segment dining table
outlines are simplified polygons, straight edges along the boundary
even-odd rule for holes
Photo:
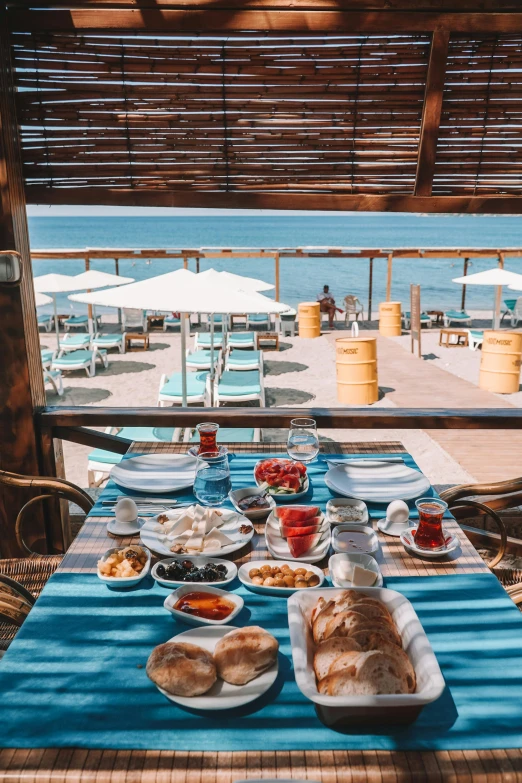
[[[445,529],[458,538],[460,548],[445,558],[430,560],[409,556],[398,539],[378,532],[380,548],[377,557],[385,586],[402,592],[412,603],[431,642],[446,681],[445,693],[436,703],[428,706],[413,725],[335,730],[323,725],[295,684],[286,618],[286,599],[249,592],[239,583],[226,586],[242,594],[248,614],[240,625],[262,624],[280,640],[280,671],[274,687],[259,701],[242,710],[203,715],[170,703],[147,678],[143,667],[153,647],[186,629],[161,607],[168,592],[148,577],[133,589],[109,590],[97,577],[97,562],[108,548],[139,542],[139,537],[115,538],[106,531],[114,509],[103,502],[125,492],[109,482],[0,663],[0,781],[141,781],[145,783],[232,783],[249,779],[284,779],[343,783],[350,781],[513,781],[522,779],[522,616],[451,514],[444,519]],[[400,441],[338,442],[322,442],[320,456],[309,468],[311,495],[302,501],[324,506],[331,495],[322,478],[328,467],[325,459],[347,456],[400,456],[414,468],[416,464]],[[256,459],[286,455],[285,443],[229,443],[232,487],[246,486]],[[256,534],[244,548],[228,557],[238,565],[267,557],[263,521],[254,523]],[[134,442],[125,456],[186,452],[189,444]],[[328,581],[328,557],[316,564],[323,568]],[[383,510],[369,508],[373,522]]]

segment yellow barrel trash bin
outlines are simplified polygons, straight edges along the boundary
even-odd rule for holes
[[[321,332],[321,323],[320,302],[305,302],[299,304],[298,308],[299,330],[299,337],[308,338],[315,338],[320,336]]]
[[[375,403],[378,399],[377,350],[377,341],[375,337],[347,337],[336,339],[336,358],[337,394],[339,402],[349,405],[367,405]]]
[[[381,302],[379,306],[379,333],[383,336],[389,337],[400,336],[402,332],[401,325],[401,302]]]
[[[483,337],[479,382],[479,388],[495,393],[504,394],[519,392],[522,351],[522,333],[505,331],[485,330]]]

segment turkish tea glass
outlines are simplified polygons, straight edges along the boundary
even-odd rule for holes
[[[414,537],[415,543],[420,549],[433,550],[445,548],[445,541],[442,523],[443,515],[448,507],[447,503],[437,498],[422,498],[416,501],[416,505],[419,515],[419,520],[416,532]]]

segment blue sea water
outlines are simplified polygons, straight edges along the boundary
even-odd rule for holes
[[[370,248],[416,247],[522,247],[522,221],[521,217],[351,213],[345,214],[275,215],[141,216],[29,217],[31,244],[34,249],[53,248],[116,247],[134,248],[169,247],[265,247],[336,246]],[[281,261],[281,300],[292,305],[315,298],[325,283],[329,284],[339,304],[348,292],[357,295],[366,307],[368,295],[368,261],[361,259],[346,260],[324,259],[290,259]],[[462,259],[394,260],[392,298],[408,303],[410,282],[422,284],[422,308],[460,308],[461,286],[452,283],[452,278],[462,275]],[[257,258],[234,261],[201,261],[201,270],[212,267],[273,281],[274,264]],[[119,274],[142,279],[179,268],[180,263],[167,260],[121,260]],[[34,275],[56,272],[75,274],[85,270],[82,260],[40,260],[34,262]],[[472,309],[492,309],[493,289],[475,286],[467,289],[467,308]],[[373,311],[385,296],[386,259],[377,259],[374,263]],[[469,273],[486,269],[496,264],[496,258],[473,260]],[[91,268],[114,272],[114,261],[92,261]],[[506,268],[522,273],[522,258],[507,260]],[[65,295],[57,299],[61,310],[67,310],[72,306]],[[75,312],[83,311],[82,305],[74,304]]]

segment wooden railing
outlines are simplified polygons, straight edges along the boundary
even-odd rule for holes
[[[163,408],[73,407],[45,407],[36,413],[36,425],[42,437],[67,440],[95,448],[101,448],[123,454],[127,451],[130,441],[90,429],[94,427],[148,426],[153,427],[194,427],[198,422],[214,421],[226,428],[254,427],[267,428],[288,428],[292,418],[310,416],[316,420],[318,428],[345,430],[349,441],[349,431],[355,429],[422,429],[426,430],[449,429],[522,429],[522,409],[391,409],[302,408],[195,408],[185,409]]]

